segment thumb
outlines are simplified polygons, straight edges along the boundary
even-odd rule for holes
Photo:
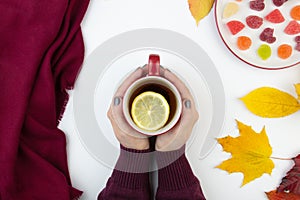
[[[122,132],[126,134],[130,135],[136,138],[146,138],[148,137],[141,134],[137,134],[136,132],[130,125],[125,117],[123,109],[123,99],[120,97],[116,96],[113,100],[113,105],[111,105],[111,121],[114,121],[115,123]]]

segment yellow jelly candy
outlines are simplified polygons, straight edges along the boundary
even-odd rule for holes
[[[262,60],[267,60],[271,55],[272,51],[270,46],[265,44],[263,44],[258,48],[257,53]]]
[[[238,4],[234,2],[231,2],[227,3],[223,11],[223,18],[228,18],[232,16],[238,12],[239,8]]]

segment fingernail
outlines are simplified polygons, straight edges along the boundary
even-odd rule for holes
[[[189,108],[187,109],[191,108],[191,101],[190,100],[186,100],[184,104],[186,108]]]
[[[120,98],[121,97],[115,97],[114,100],[114,104],[115,106],[119,105],[121,101]]]

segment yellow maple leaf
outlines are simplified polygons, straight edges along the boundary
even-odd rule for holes
[[[298,100],[300,100],[300,83],[294,85],[296,92],[298,96]]]
[[[223,161],[217,168],[224,170],[230,173],[239,172],[243,173],[244,177],[243,181],[242,186],[259,177],[263,175],[264,173],[271,174],[274,164],[270,157],[272,153],[272,149],[269,143],[265,128],[263,128],[261,132],[257,133],[249,126],[237,121],[238,128],[241,136],[235,137],[228,136],[223,138],[219,138],[218,141],[222,146],[224,151],[231,153],[232,157],[227,160]]]
[[[263,117],[272,118],[283,117],[291,114],[299,110],[300,109],[300,105],[297,99],[291,95],[275,88],[267,87],[262,87],[252,91],[245,96],[241,98],[248,110],[257,115]]]
[[[205,17],[210,11],[213,5],[214,1],[215,0],[188,0],[189,8],[192,15],[196,21],[197,26],[199,22],[199,21]]]

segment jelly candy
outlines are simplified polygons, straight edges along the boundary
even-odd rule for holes
[[[285,21],[284,17],[283,16],[279,10],[277,9],[276,9],[272,11],[267,15],[265,17],[266,20],[273,23],[281,23]]]
[[[282,59],[286,59],[290,57],[292,53],[292,47],[289,45],[287,44],[283,44],[279,46],[277,50],[277,54],[279,58],[280,57]]]
[[[294,20],[290,22],[289,23],[284,30],[285,33],[289,35],[292,35],[300,33],[300,24],[296,21]]]
[[[297,43],[297,44],[295,48],[297,51],[300,51],[300,43]]]
[[[271,44],[272,42],[273,44],[276,40],[277,39],[273,36],[274,30],[275,29],[270,28],[265,28],[262,33],[261,33],[259,37],[260,37],[261,40]]]
[[[298,6],[293,7],[290,12],[290,16],[295,20],[300,20],[300,5],[296,5]]]
[[[295,49],[298,51],[300,51],[300,35],[299,35],[297,36],[296,36],[294,40],[295,40],[296,44]]]
[[[245,36],[241,36],[237,38],[237,45],[240,50],[245,50],[249,49],[252,43],[252,41],[249,37]]]
[[[245,26],[242,22],[235,20],[231,20],[233,21],[229,21],[227,24],[227,26],[232,34],[234,35],[241,31]]]
[[[239,9],[239,7],[237,3],[233,2],[228,2],[230,3],[227,3],[224,9],[223,14],[223,18],[228,18],[237,13]]]
[[[289,0],[273,0],[273,4],[278,7],[284,4],[284,3],[288,1]]]
[[[253,29],[258,29],[263,23],[263,19],[261,17],[253,15],[251,15],[246,18],[246,22],[249,27]]]
[[[249,3],[250,7],[252,10],[261,11],[265,8],[264,0],[253,0],[255,1],[250,1]]]
[[[258,48],[257,53],[262,60],[267,60],[271,55],[272,51],[269,45],[265,44],[263,44]]]

